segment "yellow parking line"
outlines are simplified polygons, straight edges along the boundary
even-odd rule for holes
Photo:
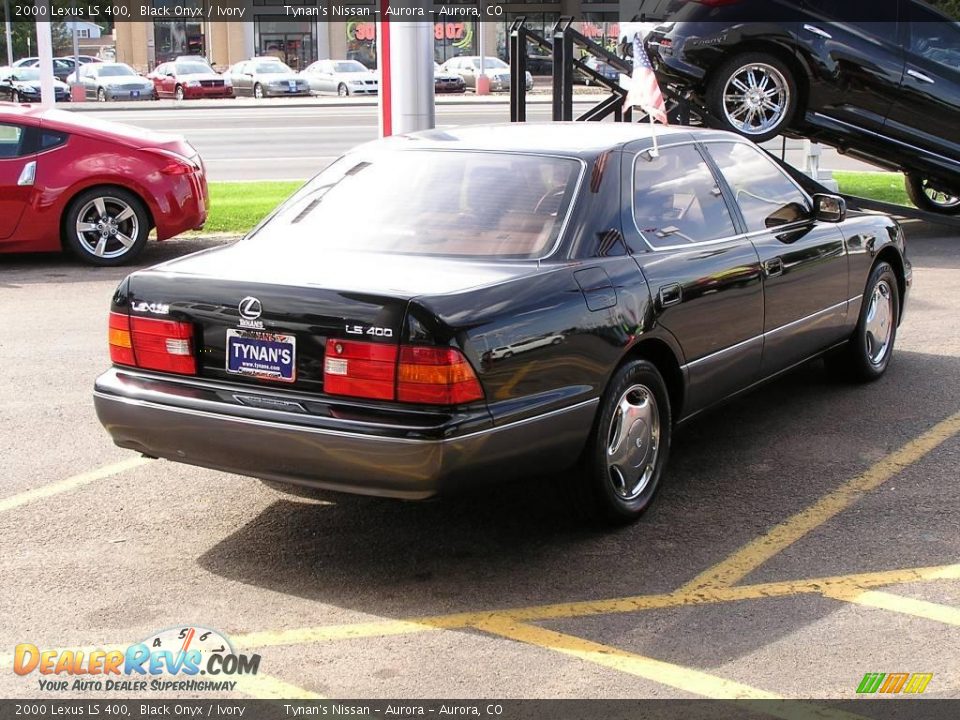
[[[945,441],[960,432],[960,412],[937,424],[899,449],[880,460],[865,472],[824,496],[811,506],[778,525],[765,534],[751,541],[724,560],[700,574],[680,588],[681,592],[709,586],[729,586],[740,580],[768,560],[782,551],[856,502],[866,493],[875,489],[921,459]]]
[[[244,694],[257,699],[278,700],[319,700],[326,699],[324,696],[287,682],[273,676],[258,673],[257,675],[250,675],[242,676],[238,681],[237,689]]]
[[[838,720],[863,720],[862,716],[807,704],[780,702],[784,699],[777,694],[697,670],[633,653],[614,647],[533,625],[519,623],[506,618],[496,618],[479,623],[474,627],[490,634],[560,653],[567,656],[639,677],[689,693],[708,698],[728,700],[748,699],[768,702],[752,704],[750,709],[788,720],[809,720],[814,717]]]
[[[692,591],[543,605],[490,611],[480,611],[409,619],[295,628],[287,630],[261,631],[233,635],[231,639],[236,650],[308,644],[341,640],[384,637],[440,630],[454,630],[500,620],[524,622],[639,612],[648,610],[794,596],[802,594],[831,594],[907,583],[960,579],[960,564],[945,565],[773,582],[731,587],[712,587]],[[123,649],[126,644],[107,644],[66,647],[89,654],[92,650]],[[0,657],[0,670],[12,669],[13,653],[2,653]]]
[[[492,620],[533,621],[638,612],[646,610],[822,593],[832,588],[867,588],[944,579],[960,579],[960,564],[947,565],[773,582],[733,587],[712,587],[680,592],[553,604],[488,611],[469,612],[438,616],[335,625],[307,627],[233,635],[232,640],[236,649],[243,649],[306,644],[339,640],[384,637],[473,626]]]
[[[43,499],[75,489],[87,484],[115,475],[122,473],[150,462],[147,458],[139,457],[134,457],[126,460],[73,476],[57,482],[17,494],[0,500],[0,512],[5,512],[17,508],[34,501]]]
[[[917,617],[927,619],[946,624],[960,626],[960,609],[944,605],[885,592],[840,587],[823,593],[827,597],[851,603]]]

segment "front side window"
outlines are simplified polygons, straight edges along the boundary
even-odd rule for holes
[[[808,198],[767,156],[753,146],[740,142],[709,143],[708,149],[732,190],[749,232],[773,228],[809,218],[812,212]]]
[[[488,152],[411,150],[393,151],[343,158],[316,177],[284,205],[275,217],[251,237],[251,241],[265,241],[280,252],[278,243],[295,242],[322,252],[333,250],[447,256],[502,257],[530,259],[546,256],[555,244],[575,193],[582,166],[577,159]]]
[[[728,209],[714,177],[697,149],[692,144],[661,149],[658,157],[654,158],[645,153],[638,154],[634,166],[633,209],[637,228],[652,247],[658,248],[709,241],[735,235],[736,231]]]
[[[0,159],[6,159],[18,157],[21,153],[24,136],[24,128],[20,126],[6,123],[0,123]]]

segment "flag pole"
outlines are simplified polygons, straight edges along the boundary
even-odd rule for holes
[[[651,126],[651,133],[653,142],[653,146],[650,152],[651,158],[656,158],[660,156],[658,145],[658,141],[656,127],[656,123],[652,112],[647,111]]]

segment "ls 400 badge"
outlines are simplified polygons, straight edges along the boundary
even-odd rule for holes
[[[353,335],[366,335],[378,337],[393,337],[393,330],[390,328],[372,326],[366,327],[362,325],[345,325],[345,333]]]

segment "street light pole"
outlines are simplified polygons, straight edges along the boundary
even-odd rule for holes
[[[55,101],[53,66],[53,57],[51,24],[49,20],[43,21],[37,20],[36,25],[37,43],[41,88],[41,105],[46,108],[53,108]],[[34,4],[38,9],[37,16],[49,18],[49,0],[34,0]]]
[[[13,62],[12,30],[11,28],[9,0],[4,0],[5,35],[6,37],[7,63],[8,66],[12,66]]]

